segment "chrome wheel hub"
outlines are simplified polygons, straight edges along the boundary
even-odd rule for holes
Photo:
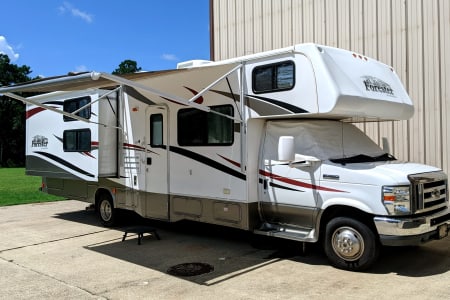
[[[100,212],[101,216],[104,221],[108,221],[111,219],[112,213],[112,208],[109,202],[110,201],[105,200],[101,202],[100,207]]]
[[[341,258],[348,261],[353,261],[357,260],[361,257],[364,252],[364,241],[360,233],[354,229],[350,227],[340,227],[335,230],[332,237],[332,246],[335,253]]]

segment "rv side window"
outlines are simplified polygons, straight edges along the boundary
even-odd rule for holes
[[[84,97],[82,97],[74,99],[72,99],[64,101],[64,105],[63,106],[64,112],[68,112],[70,113],[74,112],[83,107],[91,102],[91,98],[88,96]],[[89,106],[76,113],[77,116],[87,119],[90,119],[91,115],[91,107],[89,104]],[[70,121],[76,121],[76,119],[67,116],[63,116],[63,119],[65,122]]]
[[[285,90],[289,90],[293,88],[295,83],[295,69],[293,61],[285,61],[285,62],[255,67],[252,74],[252,85],[254,93],[263,93],[281,91]]]
[[[178,110],[178,144],[181,146],[217,146],[232,145],[234,136],[234,120],[209,112],[210,113],[191,108]],[[224,105],[222,106],[214,106],[210,109],[225,115],[233,116],[233,107],[230,105]]]
[[[163,146],[163,115],[161,114],[154,114],[150,116],[150,143],[151,147],[159,147]]]
[[[90,129],[78,129],[76,130],[67,130],[63,132],[63,150],[66,152],[91,152],[91,133]]]

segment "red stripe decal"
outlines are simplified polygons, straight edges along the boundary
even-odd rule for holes
[[[95,159],[95,157],[89,152],[82,152],[83,154],[90,157]]]
[[[27,119],[40,112],[46,109],[42,108],[43,107],[37,107],[32,109],[31,109],[27,111],[26,112],[26,119]]]
[[[126,143],[123,143],[123,148],[125,149],[139,151],[147,152],[152,153],[157,155],[161,155],[160,154],[153,151],[152,151],[140,146]]]
[[[31,109],[27,111],[26,112],[26,119],[27,119],[38,113],[39,113],[43,111],[47,109],[41,107],[37,107],[32,109]],[[56,108],[58,107],[53,106],[49,106],[49,107]]]
[[[198,104],[202,104],[204,100],[202,96],[201,96],[194,101],[194,102]],[[194,94],[194,96],[198,94],[198,92],[188,87],[184,86],[184,88],[185,88],[190,91],[190,92]]]
[[[225,160],[236,166],[240,168],[241,166],[241,164],[225,157],[221,155],[217,154],[219,156]]]
[[[125,143],[122,145],[126,148],[130,148],[132,149],[144,151],[145,149],[145,148],[140,146],[126,143]]]
[[[329,188],[319,186],[306,183],[277,175],[263,170],[259,170],[259,174],[279,181],[289,184],[305,188],[324,191],[333,192],[345,192],[345,191]]]
[[[259,170],[259,174],[279,181],[289,184],[305,188],[319,190],[331,192],[345,192],[345,191],[329,188],[313,185],[299,181],[273,174],[269,172],[267,172],[263,170]],[[241,165],[241,164],[218,154],[220,157],[234,165],[238,167],[242,166]]]

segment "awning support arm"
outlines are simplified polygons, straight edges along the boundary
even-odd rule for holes
[[[191,103],[193,102],[203,95],[206,92],[221,81],[223,80],[229,75],[242,67],[242,64],[240,64],[238,65],[226,73],[209,85],[199,92],[194,96],[190,99],[187,101]]]
[[[147,86],[143,84],[126,79],[115,75],[105,73],[97,73],[92,76],[92,78],[102,77],[109,80],[125,85],[137,88],[151,93],[160,96],[174,101],[188,106],[192,106],[200,110],[208,112],[210,111],[210,108],[206,106],[200,105],[196,103],[191,104],[184,99],[177,96],[167,94]]]
[[[76,114],[81,111],[99,101],[113,93],[114,93],[121,89],[121,86],[120,86],[112,90],[101,96],[97,99],[96,100],[91,102],[76,110],[72,112],[72,114]]]
[[[234,71],[240,68],[240,65],[234,68],[219,79],[215,82],[190,99],[186,100],[180,97],[174,95],[170,95],[157,90],[140,83],[129,80],[115,75],[104,73],[99,73],[93,72],[91,78],[95,80],[101,77],[116,82],[120,84],[129,86],[146,91],[151,93],[187,106],[193,107],[202,111],[209,112],[219,115],[223,117],[227,118],[241,122],[242,120],[233,116],[228,115],[220,113],[211,109],[210,107],[193,102],[211,87]]]

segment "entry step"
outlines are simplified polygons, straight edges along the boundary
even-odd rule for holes
[[[303,230],[296,228],[286,227],[278,225],[268,223],[264,223],[260,228],[253,231],[256,234],[281,238],[304,242],[307,241],[309,242],[312,241],[311,236],[311,230]]]

